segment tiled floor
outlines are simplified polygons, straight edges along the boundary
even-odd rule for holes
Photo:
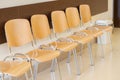
[[[94,57],[95,65],[94,67],[90,67],[89,61],[89,57],[87,52],[87,48],[82,55],[82,59],[78,61],[80,62],[81,75],[79,76],[76,75],[76,70],[74,64],[73,56],[72,55],[71,62],[71,70],[72,68],[71,74],[68,73],[66,64],[65,61],[67,60],[65,60],[61,62],[60,63],[60,67],[62,76],[62,80],[120,80],[120,52],[120,29],[115,29],[114,34],[113,32],[112,38],[113,52],[111,52],[110,45],[111,44],[104,45],[105,55],[105,59],[101,59],[100,56],[100,51],[101,53],[100,46],[96,44],[93,45],[93,53]],[[51,69],[48,69],[38,74],[38,80],[50,80],[50,72],[49,70]],[[56,69],[56,73],[57,79],[55,80],[60,80],[59,77],[58,73],[58,69]]]

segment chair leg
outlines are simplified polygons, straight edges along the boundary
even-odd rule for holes
[[[4,80],[6,80],[4,78],[4,74],[2,74],[1,79]]]
[[[37,80],[37,78],[38,66],[39,63],[35,61],[34,64],[34,70],[33,79],[36,80]]]
[[[10,75],[9,80],[12,80],[12,77]]]
[[[80,64],[83,69],[83,66],[82,58],[83,48],[83,44],[80,44],[80,55],[79,53],[80,57],[79,55],[80,59]]]
[[[15,80],[19,80],[20,79],[16,77]]]
[[[92,52],[92,43],[90,43],[92,42],[88,43],[88,51],[90,59],[90,65],[93,66],[94,66],[94,64]]]
[[[110,32],[107,32],[108,38],[110,42],[110,47],[112,52],[113,52],[112,43],[111,36]]]
[[[80,44],[80,56],[82,56],[83,50],[83,44]]]
[[[52,60],[51,69],[51,80],[56,80],[55,77],[55,67],[56,63],[55,59]]]
[[[34,77],[33,73],[34,75],[33,70],[32,61],[30,61],[30,70],[31,76],[31,80],[35,80]]]
[[[79,74],[80,76],[80,69],[78,61],[78,57],[76,51],[76,49],[74,49],[73,51],[74,59],[76,68],[77,72],[76,70],[78,76]]]
[[[27,72],[26,71],[25,76],[26,80],[29,80]]]
[[[66,63],[69,75],[70,74],[71,74],[70,62],[71,56],[71,50],[68,54],[68,57]]]
[[[99,36],[100,40],[100,44],[101,50],[101,58],[104,59],[104,53],[105,55],[104,49],[102,43],[102,36]]]
[[[51,72],[51,80],[56,80],[55,77],[55,72]]]
[[[60,80],[62,80],[62,78],[60,66],[59,62],[57,58],[55,58],[55,62],[56,61],[59,73]]]

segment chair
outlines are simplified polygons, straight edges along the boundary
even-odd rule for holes
[[[75,33],[77,34],[81,33],[85,33],[90,36],[93,36],[95,38],[100,37],[101,38],[101,35],[104,33],[100,30],[80,30],[81,27],[82,29],[82,27],[79,14],[78,9],[75,7],[68,7],[70,8],[66,8],[66,15],[68,23],[70,29],[75,29],[76,28],[77,29]],[[104,53],[102,45],[101,44],[102,53],[101,51],[102,59],[104,57]],[[78,32],[78,30],[79,30],[79,31]],[[100,39],[100,40],[101,40],[102,39]],[[87,42],[86,41],[86,43],[87,43]]]
[[[74,51],[74,55],[76,56],[73,57],[77,57],[76,54],[75,55],[75,50],[74,50],[77,46],[79,44],[71,42],[67,40],[65,41],[60,41],[59,39],[56,41],[52,41],[52,37],[50,37],[51,35],[50,27],[47,16],[43,14],[39,14],[37,15],[33,15],[31,18],[32,28],[35,39],[38,40],[36,39],[40,40],[44,38],[49,37],[51,41],[48,45],[54,47],[54,49],[56,49],[60,51],[61,51],[61,55],[63,51],[64,52],[68,53],[68,56],[71,55],[71,51]],[[78,76],[80,74],[79,67],[77,64],[78,64],[76,59],[78,58],[75,58],[76,64],[77,69],[78,67],[77,72]],[[68,60],[71,58],[69,56],[67,62],[68,64],[68,71],[70,66],[69,65],[70,60],[69,62]],[[54,70],[51,70],[51,72],[54,72]]]
[[[52,20],[54,32],[57,34],[61,32],[61,33],[69,30],[69,28],[66,17],[64,11],[53,11],[52,14]],[[74,35],[74,34],[70,36],[67,37],[73,40],[73,42],[77,42],[79,44],[86,44],[84,43],[89,42],[94,38],[92,36],[88,37],[90,36],[85,36],[81,35],[83,36],[79,35]],[[94,65],[93,58],[92,59],[92,54],[91,43],[87,45],[89,45],[90,59],[91,66],[92,65]]]
[[[79,7],[81,19],[83,24],[88,23],[92,24],[91,12],[90,9],[89,5],[83,4],[84,5],[80,5]],[[110,43],[111,46],[111,50],[112,48],[112,42],[110,34],[110,30],[111,32],[113,28],[110,26],[98,26],[100,25],[96,26],[94,25],[93,24],[94,28],[104,31],[102,32],[107,32],[107,35],[109,40],[111,44]]]
[[[38,49],[34,46],[36,46],[34,42],[34,41],[30,27],[29,21],[26,19],[12,19],[14,20],[10,20],[6,22],[5,26],[5,30],[8,46],[11,54],[16,54],[12,52],[12,47],[19,47],[30,43],[33,48],[33,50],[31,51],[26,52],[28,53],[22,53],[24,54],[30,58],[34,64],[33,63],[34,67],[34,80],[37,80],[37,75],[38,63],[40,63],[53,60],[54,62],[56,59],[60,54],[60,52],[59,51],[47,50],[42,49]],[[20,57],[23,58],[25,57]]]
[[[27,60],[26,61],[18,57],[17,58],[18,54],[13,55],[15,56],[9,56],[5,57],[3,61],[0,61],[0,67],[1,79],[4,80],[5,80],[5,76],[6,78],[9,77],[7,78],[12,79],[12,77],[17,78],[25,74],[26,80],[28,80],[28,78],[27,73],[29,69],[31,73],[31,76],[33,76],[31,64],[29,59],[28,59],[26,56]],[[19,54],[20,57],[20,55],[25,57],[24,55]],[[34,78],[30,79],[33,80],[33,79]]]
[[[83,23],[92,22],[91,13],[89,5],[85,4],[79,6],[80,12],[80,13],[82,20]],[[101,26],[103,27],[99,26],[94,26],[100,28],[100,30],[103,30],[108,31],[112,29],[112,27],[110,26]]]

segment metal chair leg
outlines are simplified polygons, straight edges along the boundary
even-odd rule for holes
[[[12,77],[10,75],[9,80],[12,80]]]
[[[79,53],[80,57],[79,55],[80,59],[80,64],[83,69],[83,66],[82,58],[83,48],[83,44],[80,44],[80,55]]]
[[[55,77],[55,72],[51,72],[51,80],[56,80]]]
[[[102,36],[99,36],[100,40],[100,44],[101,50],[101,58],[104,59],[104,53],[105,55],[104,49],[102,43]]]
[[[25,76],[26,80],[29,80],[27,72],[26,71]]]
[[[4,80],[4,75],[3,73],[1,79]]]
[[[107,32],[109,41],[110,41],[110,47],[112,52],[113,52],[112,43],[110,32]]]
[[[76,70],[78,76],[79,74],[80,76],[80,69],[78,61],[77,52],[76,54],[76,49],[74,49],[73,51],[74,59],[76,68],[77,72]]]
[[[80,56],[82,56],[83,50],[83,44],[80,44]]]
[[[37,80],[37,78],[38,66],[39,63],[35,61],[34,64],[34,70],[33,79],[36,80]]]
[[[58,59],[55,58],[55,60],[57,63],[57,65],[59,73],[60,80],[62,80],[61,70],[60,69],[60,65]]]
[[[56,80],[55,77],[55,67],[56,63],[54,58],[52,61],[51,68],[51,72],[50,70],[51,74],[51,80]]]
[[[33,68],[32,61],[28,62],[30,63],[30,67],[31,79],[29,80],[35,80],[34,77],[33,73],[34,75],[33,70]]]
[[[92,46],[91,42],[89,43],[88,44],[88,51],[90,59],[90,65],[93,66],[94,66],[93,56],[92,53]]]
[[[68,54],[68,57],[66,63],[69,75],[70,74],[71,74],[70,62],[71,56],[71,50]]]
[[[20,79],[16,77],[15,80],[19,80]]]

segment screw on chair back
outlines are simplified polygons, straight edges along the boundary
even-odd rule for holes
[[[81,15],[82,21],[83,23],[87,23],[87,22],[91,21],[91,11],[89,5],[87,5],[83,4],[85,5],[80,5],[79,7],[80,13],[80,17]]]
[[[14,20],[10,20],[6,22],[5,27],[5,32],[7,40],[8,46],[11,47],[18,47],[26,44],[32,41],[33,41],[33,39],[30,27],[29,21],[25,19],[12,19]]]
[[[65,13],[63,12],[65,11],[53,11],[51,15],[53,27],[53,29],[55,33],[60,33],[64,32],[68,30],[68,25]]]
[[[36,14],[38,15],[33,15],[31,18],[32,29],[34,36],[35,39],[42,39],[47,37],[50,36],[51,32],[50,31],[50,27],[47,16],[43,14]]]
[[[80,25],[80,18],[78,10],[76,7],[68,7],[70,8],[66,8],[66,15],[69,27],[69,28],[73,28],[81,26]]]

